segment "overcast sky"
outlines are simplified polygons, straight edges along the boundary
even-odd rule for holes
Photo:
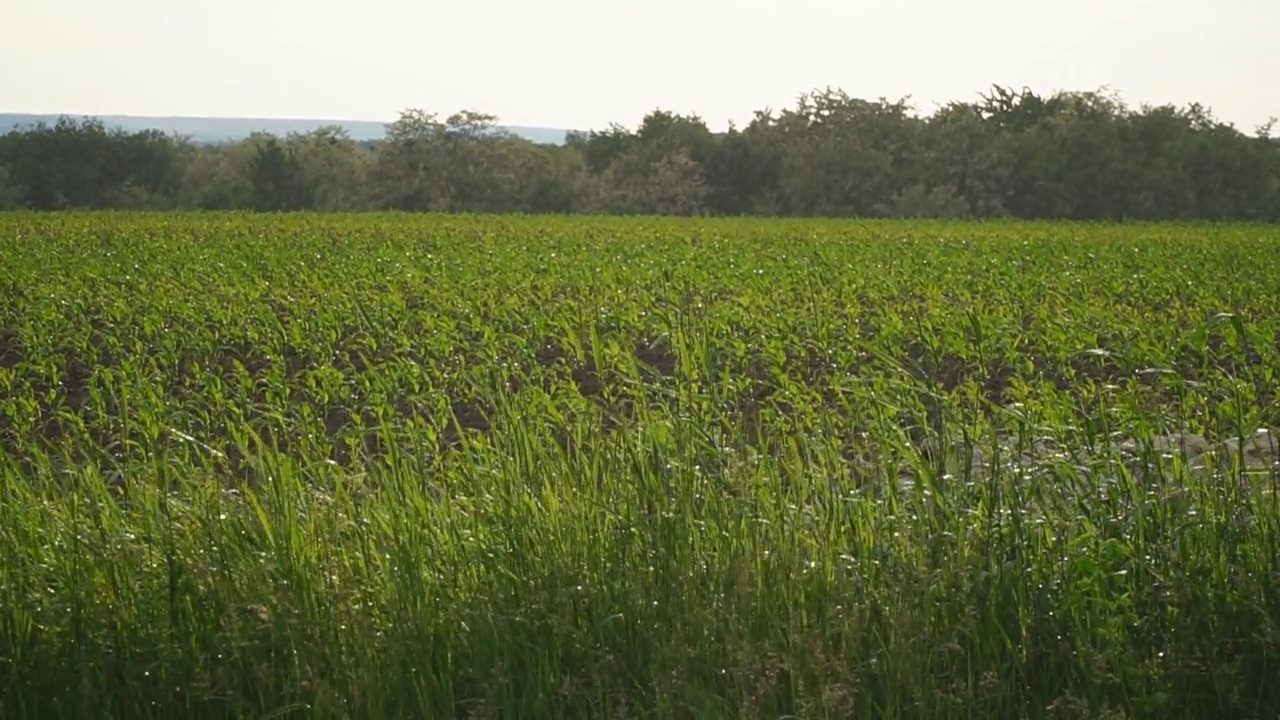
[[[902,0],[872,3],[849,0],[648,0],[644,2],[405,0],[0,0],[0,112],[230,116],[391,120],[405,107],[448,113],[465,107],[495,113],[504,124],[597,129],[614,120],[632,127],[653,108],[699,113],[715,128],[748,119],[754,109],[789,107],[801,91],[829,85],[868,99],[910,97],[925,112],[950,99],[971,99],[993,83],[1044,91],[1111,87],[1132,104],[1202,102],[1246,132],[1280,111],[1280,0],[969,0]]]

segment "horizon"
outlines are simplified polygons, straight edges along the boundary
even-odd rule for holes
[[[41,112],[11,111],[0,108],[0,117],[22,116],[27,117],[66,117],[79,119],[84,118],[124,118],[136,120],[202,120],[225,121],[259,121],[309,123],[324,122],[362,124],[389,124],[395,122],[395,118],[385,120],[365,118],[305,117],[289,117],[226,115],[159,115],[120,113]],[[571,130],[575,128],[550,127],[506,122],[499,118],[494,124],[511,127],[524,127],[534,129]],[[447,116],[441,112],[440,116],[443,120]]]
[[[11,110],[0,108],[0,117],[64,117],[76,119],[126,119],[140,121],[264,121],[276,123],[373,124],[386,126],[395,122],[400,112],[413,108],[405,108],[390,118],[283,115],[238,115],[216,114],[185,115],[177,114],[144,114],[121,112],[95,113],[84,112]],[[1020,90],[1025,89],[1044,97],[1060,92],[1096,92],[1113,93],[1129,110],[1137,110],[1144,106],[1172,106],[1182,109],[1199,102],[1219,121],[1231,125],[1245,134],[1251,134],[1258,128],[1272,121],[1280,121],[1280,114],[1271,115],[1251,124],[1243,124],[1225,116],[1211,104],[1195,99],[1154,103],[1133,101],[1118,90],[1105,85],[1097,88],[1057,88],[1049,90],[1034,87],[1001,85],[1007,89]],[[619,124],[631,128],[638,126],[638,122],[629,125],[618,121],[610,121],[598,127],[577,127],[566,125],[550,125],[513,121],[497,116],[493,125],[504,128],[573,132],[587,132],[607,129],[610,125]],[[883,99],[891,102],[902,100],[907,102],[914,114],[924,117],[933,114],[945,101],[936,103],[934,108],[923,108],[907,94],[900,97],[860,98],[869,101]],[[712,132],[725,132],[733,120],[716,124],[695,110],[684,114],[700,117]],[[952,100],[965,102],[979,99],[980,93],[1001,83],[992,83],[982,89],[974,91],[971,98],[953,98]],[[442,121],[450,114],[464,108],[458,108],[452,111],[434,111]],[[797,100],[803,92],[817,92],[823,88],[811,88],[795,94]],[[656,106],[644,114],[657,110],[671,111],[664,106]],[[794,105],[768,107],[774,112]],[[467,108],[467,110],[486,112],[482,107]],[[845,90],[833,86],[832,90]],[[1,133],[10,128],[0,128]],[[762,107],[752,111],[767,109]]]
[[[28,131],[41,125],[52,126],[64,118],[80,121],[95,120],[102,123],[108,130],[119,130],[129,133],[159,131],[167,135],[186,138],[198,144],[218,144],[243,141],[254,133],[265,133],[282,138],[297,133],[310,133],[324,127],[340,127],[353,140],[359,142],[378,142],[385,138],[390,121],[352,120],[329,118],[264,118],[242,117],[104,115],[82,115],[63,113],[0,113],[0,134]],[[495,123],[495,128],[534,143],[563,144],[572,129],[525,126]]]
[[[595,8],[584,0],[552,0],[537,6],[500,0],[481,6],[424,7],[404,0],[368,0],[355,15],[335,3],[298,0],[227,0],[214,8],[152,0],[122,0],[109,6],[89,0],[69,0],[61,5],[22,3],[6,9],[7,25],[24,29],[0,47],[0,62],[22,70],[0,77],[5,112],[90,117],[200,118],[390,122],[406,107],[447,114],[467,108],[494,114],[503,126],[594,129],[616,123],[633,128],[653,108],[701,116],[713,130],[746,123],[757,109],[791,107],[802,92],[832,86],[860,98],[909,99],[922,114],[950,101],[972,99],[995,84],[1043,93],[1112,89],[1132,107],[1200,103],[1245,133],[1280,114],[1280,97],[1262,90],[1280,71],[1280,50],[1267,36],[1280,22],[1280,5],[1262,0],[1228,0],[1212,6],[1190,0],[1088,0],[1070,5],[1027,6],[1014,0],[981,0],[961,7],[935,0],[887,6],[800,0],[782,12],[771,3],[659,0],[644,7]]]

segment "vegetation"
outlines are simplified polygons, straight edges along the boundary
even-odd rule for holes
[[[792,109],[758,112],[746,127],[714,134],[699,117],[654,110],[635,130],[616,126],[598,132],[572,133],[564,145],[539,145],[497,129],[494,116],[468,111],[445,117],[422,110],[407,110],[389,126],[384,142],[356,142],[338,127],[280,137],[260,133],[236,144],[202,145],[156,132],[125,133],[89,119],[15,129],[0,138],[0,206],[36,209],[379,210],[470,212],[951,218],[1099,219],[1280,221],[1280,142],[1266,125],[1250,135],[1215,119],[1202,105],[1129,108],[1116,96],[1101,92],[1061,92],[1046,96],[997,86],[974,102],[954,102],[922,116],[905,101],[865,101],[832,89],[804,94]]]
[[[1270,717],[1280,710],[1280,504],[1274,439],[1280,408],[1280,231],[1255,225],[1113,225],[729,219],[339,215],[11,213],[0,218],[0,716],[9,717],[771,717]]]

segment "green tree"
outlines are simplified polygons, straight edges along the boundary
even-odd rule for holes
[[[21,208],[25,205],[25,189],[17,185],[13,179],[11,170],[6,166],[0,164],[0,210],[9,210]]]
[[[172,140],[158,132],[146,132],[130,135],[118,130],[108,130],[100,120],[62,117],[52,126],[41,124],[23,131],[14,131],[0,139],[0,163],[9,167],[13,183],[25,188],[25,204],[37,209],[84,208],[109,207],[122,191],[133,189],[152,196],[169,195],[176,191],[179,174]]]
[[[971,104],[952,102],[940,108],[926,120],[920,138],[911,185],[897,197],[892,215],[902,214],[910,204],[933,207],[927,214],[942,216],[997,217],[1006,213],[1004,196],[1012,163],[1009,135],[992,123],[985,121],[979,108]]]
[[[785,214],[829,216],[874,216],[911,183],[910,173],[923,122],[912,116],[906,101],[889,102],[883,99],[873,102],[852,98],[842,91],[828,90],[803,94],[794,109],[785,110],[776,118],[764,114],[753,121],[754,130],[761,138],[778,144],[783,149],[783,163],[778,185],[778,209]]]
[[[249,209],[254,206],[254,190],[249,177],[250,159],[255,149],[248,141],[217,146],[191,146],[186,148],[183,155],[182,172],[178,202],[183,206],[207,210]]]
[[[254,208],[261,211],[282,211],[303,209],[314,206],[314,189],[303,175],[301,164],[294,149],[272,135],[252,136],[253,151],[250,157],[248,170]]]
[[[784,166],[784,151],[782,146],[772,141],[765,125],[754,124],[743,131],[731,126],[726,134],[720,138],[713,153],[703,164],[708,186],[708,204],[715,213],[728,215],[776,214],[778,206],[778,193]]]
[[[396,121],[388,125],[385,140],[378,146],[372,161],[370,182],[375,206],[395,209],[424,211],[443,208],[448,205],[444,178],[447,160],[441,140],[446,130],[445,124],[439,120],[436,114],[417,109],[410,109],[402,112]]]
[[[127,133],[92,119],[66,119],[0,134],[0,206],[53,210],[63,208],[181,208],[336,211],[391,208],[424,211],[979,217],[1280,220],[1280,144],[1267,125],[1247,136],[1199,105],[1130,108],[1108,91],[1038,93],[995,85],[973,102],[952,102],[923,117],[905,101],[866,101],[832,89],[803,94],[791,109],[758,111],[745,128],[714,134],[700,117],[655,109],[633,130],[614,124],[602,131],[569,134],[563,146],[536,145],[497,128],[495,116],[466,110],[444,118],[422,110],[404,110],[381,141],[355,142],[337,126],[280,138],[258,133],[242,141],[211,146],[156,132]]]
[[[324,211],[357,210],[368,206],[364,185],[368,171],[369,153],[352,140],[348,132],[339,126],[327,126],[308,133],[290,135],[284,142],[293,159],[297,185],[302,188],[311,208]]]

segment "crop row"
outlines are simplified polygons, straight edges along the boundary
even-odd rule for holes
[[[1268,227],[494,217],[68,213],[0,215],[0,713],[7,717],[321,714],[325,716],[835,716],[1134,717],[1171,713],[1260,717],[1280,709],[1272,662],[1280,650],[1280,263],[1280,234]]]
[[[10,220],[0,351],[0,379],[9,398],[0,412],[2,445],[17,456],[60,448],[147,447],[176,431],[225,450],[232,427],[248,428],[280,448],[350,462],[347,441],[358,435],[369,450],[401,428],[428,427],[447,448],[463,430],[491,430],[495,398],[529,387],[597,399],[609,415],[692,392],[707,405],[705,421],[752,423],[761,412],[792,415],[797,396],[843,413],[840,433],[866,432],[867,409],[850,407],[874,395],[894,407],[903,427],[935,424],[944,398],[964,398],[970,413],[1046,396],[1078,407],[1091,385],[1133,384],[1132,398],[1153,407],[1181,404],[1192,430],[1221,434],[1243,401],[1255,426],[1275,424],[1280,327],[1276,281],[1266,262],[1275,241],[1243,229],[1204,242],[1191,230],[1127,228],[1080,240],[1021,225],[949,234],[947,226],[918,225],[907,237],[885,239],[874,229],[827,230],[822,224],[641,224],[625,231],[616,221],[587,224],[453,220],[385,225],[359,220],[317,228],[314,221],[239,219],[184,224],[173,234],[173,219],[105,222],[84,218]],[[129,425],[127,409],[151,426]]]

